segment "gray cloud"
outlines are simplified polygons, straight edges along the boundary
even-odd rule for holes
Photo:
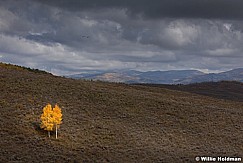
[[[105,8],[117,8],[119,9],[124,8],[128,9],[128,14],[135,15],[139,14],[151,18],[163,18],[167,17],[172,18],[205,18],[228,19],[243,19],[243,9],[242,11],[243,4],[242,0],[179,0],[181,1],[175,0],[141,0],[137,1],[125,0],[88,0],[90,1],[82,0],[51,0],[53,1],[45,0],[38,0],[39,2],[48,4],[49,5],[57,6],[71,10],[77,11],[88,10],[92,9],[95,10]]]
[[[220,70],[225,70],[240,67],[243,61],[242,52],[243,36],[242,27],[243,23],[242,16],[242,12],[239,8],[243,2],[236,0],[216,0],[212,1],[206,0],[200,1],[184,0],[179,2],[174,0],[158,1],[149,2],[144,0],[138,1],[82,1],[75,0],[65,1],[63,0],[55,1],[22,0],[24,1],[11,0],[0,1],[0,61],[9,62],[47,70],[57,74],[77,73],[82,69],[126,69],[149,70],[185,69]]]

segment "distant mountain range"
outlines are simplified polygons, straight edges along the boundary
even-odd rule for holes
[[[194,70],[182,70],[160,71],[152,71],[142,72],[133,70],[121,71],[100,71],[86,70],[79,74],[68,76],[70,78],[80,79],[97,80],[112,82],[133,83],[142,83],[165,84],[184,84],[197,83],[206,82],[229,81],[236,81],[243,82],[243,68],[237,68],[239,69],[235,69],[228,71],[220,73],[211,73],[207,74],[200,71]]]

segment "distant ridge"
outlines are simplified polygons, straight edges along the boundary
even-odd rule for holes
[[[193,83],[210,82],[227,81],[234,81],[243,82],[243,68],[237,68],[232,70],[220,73],[212,73],[199,76],[195,76],[191,78],[186,79],[182,79],[179,83],[186,84]]]
[[[98,80],[111,82],[134,83],[139,83],[162,84],[185,84],[196,83],[207,82],[230,81],[236,81],[243,82],[243,68],[237,68],[239,69],[235,69],[228,71],[220,73],[212,73],[206,74],[200,71],[194,70],[181,70],[159,71],[152,71],[142,72],[133,70],[121,71],[92,71],[69,76],[68,77],[77,79],[81,79]]]

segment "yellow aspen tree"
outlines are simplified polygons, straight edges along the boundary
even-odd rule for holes
[[[48,135],[50,138],[50,131],[52,131],[54,126],[53,119],[53,112],[52,108],[50,104],[48,104],[43,108],[43,112],[41,116],[41,123],[40,127],[43,128],[43,129],[48,131]]]
[[[62,124],[62,115],[61,108],[56,104],[54,108],[53,109],[53,113],[52,111],[53,117],[53,123],[55,127],[56,133],[56,140],[57,138],[57,134],[58,136],[57,131],[58,127],[59,129],[61,122]]]

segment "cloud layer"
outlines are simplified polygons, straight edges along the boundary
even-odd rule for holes
[[[39,0],[26,0],[20,1],[14,0],[0,1],[0,61],[13,63],[46,70],[59,75],[77,73],[83,69],[123,69],[152,70],[185,69],[199,69],[207,71],[218,71],[241,67],[243,59],[242,49],[243,37],[242,27],[243,23],[243,3],[239,0],[217,0],[213,1],[207,0],[202,1],[188,0],[184,0],[179,2],[174,0],[153,1],[153,3],[144,0],[138,1],[112,1],[92,0],[88,1],[68,0],[51,1]]]
[[[115,8],[120,9],[127,8],[130,15],[135,15],[139,14],[149,18],[205,18],[228,19],[243,19],[243,9],[242,11],[243,4],[242,0],[179,0],[181,1],[175,0],[152,0],[154,1],[148,0],[136,0],[130,1],[132,0],[91,0],[87,1],[83,0],[80,1],[76,0],[36,0],[49,5],[56,6],[72,11],[91,10]]]

